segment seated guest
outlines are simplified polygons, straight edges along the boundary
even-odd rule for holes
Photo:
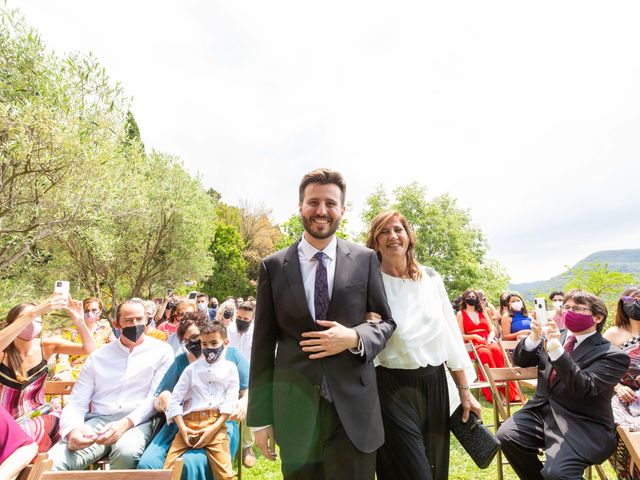
[[[611,405],[613,390],[629,367],[629,356],[602,337],[601,332],[608,312],[603,301],[592,294],[578,290],[572,290],[564,297],[564,320],[568,331],[560,332],[552,319],[545,328],[545,341],[540,324],[534,320],[531,324],[531,334],[518,344],[514,353],[514,364],[523,367],[538,366],[538,378],[535,396],[501,426],[497,433],[504,454],[519,477],[529,479],[580,479],[585,468],[589,465],[602,463],[615,449],[615,427]],[[538,457],[538,449],[545,449],[546,459],[544,467]]]
[[[38,446],[19,426],[11,416],[4,408],[0,407],[0,479],[7,480],[14,480],[19,474],[31,461],[38,454]]]
[[[158,397],[152,403],[158,413],[167,411],[170,396],[182,372],[202,355],[202,348],[200,340],[200,326],[205,325],[207,321],[206,316],[200,311],[186,314],[178,329],[177,333],[184,347],[186,352],[177,356],[154,393]],[[249,362],[236,348],[230,346],[225,349],[224,358],[234,363],[238,369],[240,386],[240,398],[231,419],[226,422],[227,435],[230,441],[230,451],[233,458],[237,450],[239,441],[239,431],[237,421],[242,421],[246,415],[248,394]],[[175,423],[165,423],[145,451],[138,464],[138,469],[162,469],[169,448],[178,431]],[[183,480],[213,480],[205,451],[201,449],[191,449],[184,454]]]
[[[253,340],[254,322],[253,324],[255,306],[254,302],[246,301],[239,305],[236,314],[236,322],[230,323],[227,330],[229,339],[229,345],[238,348],[247,359],[251,359],[251,352]],[[251,469],[255,465],[256,459],[253,449],[254,442],[253,433],[250,427],[244,424],[242,434],[243,443],[242,447],[243,451],[242,455],[244,465]]]
[[[235,323],[236,317],[236,301],[232,298],[224,301],[220,306],[217,312],[216,317],[216,321],[223,323],[227,328],[231,323]]]
[[[530,329],[531,319],[528,315],[526,306],[521,296],[515,293],[511,293],[506,297],[507,307],[507,311],[503,316],[501,321],[502,339],[507,340],[517,340],[525,337],[531,333]]]
[[[177,328],[186,314],[196,311],[196,306],[190,301],[186,300],[182,300],[177,303],[172,316],[171,321],[161,325],[160,329],[165,332],[170,333],[167,341],[173,350],[175,355],[185,352],[176,333]],[[166,325],[171,324],[170,329],[168,325],[163,330],[162,326]]]
[[[620,347],[630,358],[630,367],[619,383],[614,388],[615,394],[612,399],[612,406],[615,423],[632,431],[640,431],[640,402],[638,392],[640,388],[640,288],[633,287],[626,290],[618,301],[614,326],[606,330],[603,336],[613,344]],[[611,461],[619,479],[629,480],[640,478],[640,473],[624,443],[618,436],[615,451]]]
[[[103,307],[103,303],[97,298],[87,298],[82,301],[85,323],[95,341],[96,349],[116,339],[109,321],[101,318]],[[52,379],[59,381],[75,381],[83,364],[87,357],[86,355],[74,355],[58,354],[56,360],[54,371]],[[62,338],[79,344],[83,343],[79,330],[75,328],[70,328],[62,332],[61,336]]]
[[[501,347],[495,340],[495,331],[493,325],[488,316],[480,293],[468,288],[461,297],[460,311],[456,314],[457,321],[463,337],[464,342],[472,342],[482,365],[487,365],[491,368],[501,368],[505,366],[504,355]],[[517,390],[513,382],[508,382],[509,395],[512,402],[520,401]],[[488,402],[492,402],[492,395],[489,388],[482,388],[483,394]],[[481,380],[485,380],[482,376],[482,372],[478,370],[478,375]],[[468,355],[474,360],[472,351]]]
[[[172,311],[168,320],[157,327],[160,330],[169,334],[175,333],[179,324],[181,319],[187,311],[192,311],[196,309],[193,303],[187,300],[179,300],[175,305]],[[167,307],[168,309],[170,304],[168,304]]]
[[[7,332],[13,324],[22,326],[19,330],[12,329],[13,333],[8,338],[5,334],[4,348],[0,367],[0,405],[16,419],[25,433],[37,443],[40,452],[45,452],[58,440],[59,420],[57,414],[51,413],[51,405],[45,402],[44,387],[48,371],[48,359],[56,354],[77,355],[90,354],[95,348],[95,342],[85,322],[81,301],[75,302],[69,297],[65,298],[60,295],[55,295],[41,305],[22,303],[12,308],[7,315]],[[67,310],[81,337],[83,343],[75,343],[58,337],[40,338],[42,330],[42,314],[59,309]]]
[[[144,336],[146,319],[142,302],[129,300],[118,305],[115,321],[122,332],[118,340],[102,347],[87,359],[62,414],[60,428],[62,440],[49,451],[49,457],[53,462],[53,470],[83,470],[107,455],[113,469],[134,469],[151,436],[152,426],[149,420],[153,412],[144,400],[150,398],[173,360],[173,353],[168,345],[156,339]]]
[[[553,308],[553,310],[548,313],[548,318],[552,318],[560,330],[561,329],[565,328],[563,320],[563,313],[561,309],[563,304],[564,294],[562,291],[554,291],[549,295],[549,299]]]
[[[207,294],[202,292],[197,294],[196,301],[196,306],[198,310],[203,312],[208,315],[209,320],[214,320],[216,315],[211,316],[210,310],[208,304],[209,306],[209,298]]]
[[[234,478],[229,442],[226,432],[225,422],[234,411],[239,395],[239,382],[238,371],[235,364],[223,358],[226,339],[226,328],[221,324],[216,322],[203,325],[200,329],[200,339],[203,356],[185,369],[171,395],[167,412],[167,420],[175,422],[178,426],[179,431],[175,436],[165,459],[164,468],[172,468],[178,458],[191,449],[205,449],[210,467],[217,480],[230,480]]]
[[[212,320],[216,319],[216,316],[218,308],[218,301],[216,297],[211,297],[209,301],[209,318]]]
[[[145,328],[145,335],[151,337],[155,338],[162,341],[167,341],[168,336],[166,332],[161,331],[155,328],[155,322],[154,320],[157,309],[157,304],[152,300],[148,300],[143,302],[145,310],[145,315],[147,320],[147,324]]]

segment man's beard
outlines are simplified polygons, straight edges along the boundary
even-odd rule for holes
[[[328,227],[327,231],[320,232],[312,230],[313,223],[313,219],[308,219],[301,215],[301,218],[305,231],[314,238],[320,240],[328,238],[332,236],[338,229],[340,224],[341,218],[334,220],[328,217],[322,217],[329,220]],[[319,217],[311,217],[314,218],[321,218]]]

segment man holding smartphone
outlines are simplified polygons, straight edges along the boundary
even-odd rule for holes
[[[144,335],[146,320],[143,302],[138,300],[129,300],[117,306],[116,323],[122,332],[118,340],[105,345],[88,357],[61,416],[60,431],[63,440],[51,448],[48,453],[53,462],[53,470],[82,470],[108,455],[112,469],[135,469],[138,461],[151,437],[152,427],[149,420],[153,413],[153,393],[174,359],[173,351],[166,343]]]

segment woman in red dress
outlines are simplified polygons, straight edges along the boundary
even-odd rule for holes
[[[505,366],[503,352],[500,346],[495,339],[495,331],[492,322],[488,319],[484,313],[484,306],[482,303],[482,297],[476,291],[469,289],[462,294],[460,310],[457,315],[458,324],[462,333],[465,342],[472,342],[483,365],[489,365],[490,368],[499,368]],[[509,392],[511,402],[515,402],[520,400],[516,389],[512,382],[508,382]],[[492,396],[489,388],[483,388],[483,394],[488,402],[492,402]],[[485,380],[479,370],[478,375],[481,380]],[[470,354],[473,360],[473,353]]]

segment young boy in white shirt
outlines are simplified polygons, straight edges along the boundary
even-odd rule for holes
[[[201,327],[200,334],[203,356],[187,367],[182,374],[172,393],[167,412],[167,421],[175,421],[179,429],[165,459],[164,468],[171,468],[177,459],[190,449],[205,449],[212,472],[217,480],[230,480],[234,478],[228,437],[225,422],[234,409],[239,395],[239,378],[236,364],[224,359],[223,354],[227,335],[225,326],[219,322],[209,322]]]

